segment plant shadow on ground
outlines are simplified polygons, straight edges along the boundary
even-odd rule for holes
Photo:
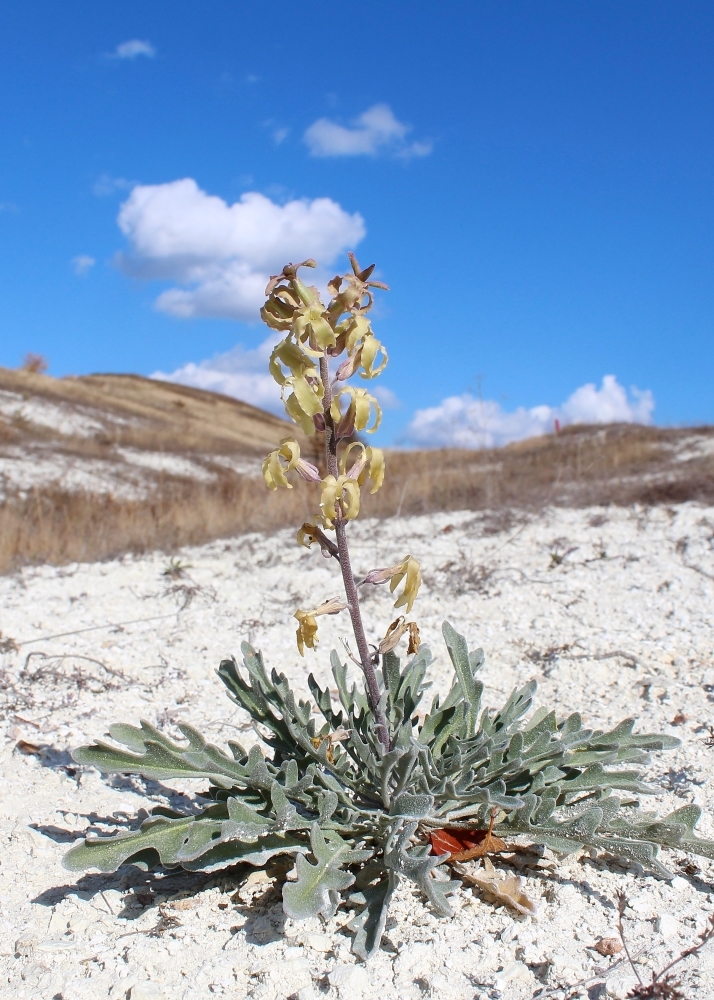
[[[170,900],[192,897],[208,889],[219,887],[223,893],[236,892],[245,881],[253,868],[247,865],[237,865],[224,869],[219,873],[191,872],[181,869],[158,868],[154,871],[144,871],[133,865],[124,867],[113,873],[100,873],[83,876],[74,883],[48,888],[31,900],[39,905],[52,907],[72,895],[86,901],[101,893],[112,890],[122,893],[123,910],[116,916],[126,919],[135,919],[143,914],[146,910],[163,904]]]
[[[130,792],[151,800],[157,800],[174,808],[199,812],[203,805],[195,800],[202,797],[178,791],[157,781],[137,775],[101,775],[102,779],[108,787],[125,792]],[[16,750],[27,756],[34,756],[42,767],[63,772],[76,781],[80,787],[82,775],[91,769],[76,763],[68,751],[48,744],[34,744],[21,740],[16,745]],[[110,825],[116,825],[116,821],[112,818],[105,821]],[[37,825],[36,829],[45,830]],[[91,830],[90,832],[107,832]],[[77,832],[76,836],[83,835]]]

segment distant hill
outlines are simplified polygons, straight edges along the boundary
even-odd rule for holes
[[[27,563],[84,561],[151,549],[166,550],[248,531],[270,530],[316,516],[315,490],[267,491],[259,471],[262,459],[286,434],[298,437],[305,456],[319,462],[317,439],[303,439],[295,426],[243,402],[215,393],[131,375],[104,374],[57,379],[41,374],[0,368],[0,573]],[[693,501],[714,504],[714,427],[679,429],[621,425],[568,427],[563,432],[490,450],[389,451],[385,485],[376,496],[363,497],[364,513],[378,517],[464,509],[488,512],[489,530],[506,530],[515,515],[549,506],[649,505]]]
[[[403,514],[443,510],[535,511],[547,506],[664,505],[689,501],[714,505],[714,427],[666,428],[627,424],[569,426],[557,434],[523,440],[504,447],[474,451],[444,449],[438,452],[391,452],[384,488],[366,503],[371,513],[383,516],[398,510]]]
[[[310,454],[315,444],[305,441],[292,425],[258,408],[226,396],[133,375],[102,374],[58,379],[41,374],[0,368],[0,496],[46,486],[71,490],[79,488],[136,499],[146,496],[167,478],[208,480],[221,468],[245,474],[258,471],[259,460],[287,434],[296,435]]]

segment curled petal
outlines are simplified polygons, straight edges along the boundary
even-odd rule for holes
[[[406,605],[406,613],[409,614],[412,608],[421,584],[420,563],[408,554],[400,567],[399,572],[392,577],[390,584],[390,590],[392,594],[404,579],[404,588],[394,605],[395,609]]]
[[[361,367],[360,377],[367,379],[372,379],[378,376],[385,368],[388,362],[388,355],[386,349],[374,335],[366,317],[359,315],[354,317],[347,323],[343,323],[337,328],[338,340],[344,339],[344,348],[348,351],[349,357],[342,364],[335,375],[338,381],[343,381],[350,377]],[[382,358],[381,362],[375,367],[375,363],[381,352]]]
[[[360,362],[363,372],[360,372],[360,376],[365,379],[372,379],[378,376],[386,367],[388,363],[388,355],[386,350],[379,340],[371,333],[364,340],[362,347],[360,349]],[[381,351],[382,357],[382,361],[375,369],[374,364],[377,357]]]
[[[334,528],[334,518],[336,515],[336,507],[338,492],[338,486],[339,480],[329,474],[322,482],[322,489],[320,505],[324,525],[329,528]]]
[[[316,378],[309,380],[305,375],[296,375],[286,379],[285,384],[290,386],[301,410],[310,418],[322,412],[322,400],[324,389],[322,382]]]
[[[315,422],[321,414],[312,418],[303,411],[296,396],[292,393],[284,399],[284,403],[287,414],[292,419],[294,423],[298,424],[306,436],[310,436],[315,434],[316,428]]]
[[[354,479],[346,478],[344,484],[342,497],[340,501],[342,510],[343,517],[347,520],[355,519],[359,514],[360,502],[360,490],[359,485]]]
[[[378,652],[382,655],[392,651],[396,646],[400,639],[409,628],[404,616],[402,615],[390,624],[384,637],[378,645]]]
[[[292,489],[291,485],[286,478],[285,473],[298,467],[300,463],[307,465],[300,457],[300,450],[298,442],[292,438],[286,438],[281,441],[280,447],[269,454],[263,462],[262,471],[266,483],[272,491],[280,487]]]
[[[361,582],[360,586],[366,584],[379,585],[390,581],[390,591],[394,592],[397,587],[404,580],[404,589],[393,606],[397,608],[406,605],[406,613],[409,614],[417,595],[421,582],[420,563],[409,555],[400,563],[389,567],[371,570]]]
[[[419,630],[416,622],[406,622],[405,616],[401,616],[391,623],[384,637],[378,647],[378,652],[382,655],[394,649],[403,635],[408,632],[409,634],[409,640],[407,652],[408,655],[418,652],[421,643],[420,638]]]
[[[334,519],[339,515],[346,520],[354,519],[359,514],[360,494],[359,483],[345,475],[341,475],[337,478],[330,475],[322,479],[322,492],[320,504],[324,526],[330,529],[334,527]]]
[[[289,377],[296,377],[310,374],[317,375],[317,370],[314,363],[307,355],[299,345],[286,338],[275,346],[271,354],[269,362],[269,371],[276,382],[280,385],[284,385]],[[290,376],[284,372],[283,367],[289,370]]]
[[[304,656],[305,647],[315,649],[317,642],[317,623],[313,615],[306,611],[297,610],[294,616],[299,622],[296,632],[297,645],[300,655]]]
[[[292,329],[296,339],[301,342],[307,341],[311,349],[322,352],[336,343],[336,337],[335,332],[329,322],[323,304],[319,301],[308,306],[304,306],[295,313],[292,324]]]
[[[338,437],[347,437],[354,431],[365,431],[370,434],[377,430],[381,422],[382,412],[378,402],[367,390],[350,386],[346,386],[336,391],[330,411],[334,421],[339,422],[337,430]],[[345,395],[349,396],[350,401],[345,413],[341,414],[340,400]],[[371,427],[368,425],[372,416],[374,410],[374,421]]]
[[[283,310],[279,309],[271,299],[260,309],[261,319],[271,328],[280,331],[290,330],[292,319],[292,314],[286,317],[282,314]]]
[[[291,263],[285,265],[280,275],[271,276],[265,291],[266,297],[270,296],[277,286],[283,281],[292,281],[296,279],[298,268],[306,266],[312,268],[317,266],[316,261],[312,259],[308,259],[296,265]]]
[[[298,609],[294,615],[299,624],[296,633],[297,643],[300,654],[304,656],[305,646],[315,650],[317,643],[317,628],[316,617],[327,614],[337,614],[348,606],[338,598],[332,598],[313,609],[307,611]]]
[[[355,351],[360,344],[367,336],[372,335],[371,326],[369,321],[366,316],[360,314],[352,316],[345,330],[346,336],[345,346],[349,353]]]
[[[340,461],[340,471],[350,478],[357,480],[360,487],[364,486],[368,478],[372,480],[371,494],[376,493],[383,483],[385,471],[384,453],[382,449],[366,446],[359,442],[352,442],[345,450]],[[355,449],[360,453],[353,465],[349,466],[349,455]]]
[[[385,462],[383,450],[375,447],[368,447],[368,473],[369,477],[372,481],[372,487],[369,493],[374,494],[379,490],[383,483],[385,474]]]
[[[307,522],[302,525],[297,534],[297,539],[298,543],[309,549],[315,541],[319,544],[321,549],[322,555],[327,558],[333,557],[339,560],[338,547],[322,531],[319,527]]]
[[[339,469],[342,474],[347,474],[347,469],[349,465],[349,474],[351,478],[357,478],[366,465],[367,459],[367,447],[361,442],[351,442],[345,449],[339,461]],[[355,450],[359,452],[359,456],[350,467],[350,455]]]

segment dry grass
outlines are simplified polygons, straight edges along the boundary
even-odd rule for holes
[[[714,427],[680,430],[614,424],[604,427],[569,427],[559,435],[532,439],[499,449],[475,451],[451,450],[407,452],[393,452],[388,455],[388,474],[382,491],[365,501],[365,511],[376,516],[416,514],[439,510],[537,510],[549,504],[563,506],[665,504],[694,500],[704,503],[714,503],[714,453],[684,461],[676,460],[677,450],[694,437],[714,442]]]
[[[15,497],[0,506],[0,572],[7,572],[26,564],[48,563],[59,565],[76,561],[89,561],[154,550],[174,551],[180,547],[247,532],[272,530],[309,514],[307,507],[301,512],[299,492],[268,493],[262,480],[227,475],[210,484],[181,480],[165,480],[159,493],[147,501],[123,501],[109,496],[51,488],[35,491],[24,497]]]
[[[316,516],[316,496],[307,488],[269,493],[260,479],[242,475],[220,464],[226,456],[254,463],[295,428],[275,417],[228,397],[133,376],[109,375],[56,379],[35,372],[0,369],[0,388],[26,400],[57,404],[65,411],[98,421],[104,429],[89,436],[76,436],[23,419],[20,413],[0,418],[0,458],[23,453],[29,462],[51,455],[80,468],[99,463],[113,484],[127,473],[120,447],[196,460],[214,478],[210,483],[144,469],[145,499],[122,500],[122,493],[69,491],[56,481],[20,494],[9,489],[0,507],[0,573],[28,564],[86,561],[157,549],[172,553],[182,546],[256,530],[269,531]],[[366,515],[385,517],[453,510],[489,511],[481,526],[484,532],[505,531],[519,519],[519,511],[535,511],[549,505],[666,504],[689,500],[714,503],[714,428],[666,429],[614,424],[607,427],[579,427],[498,449],[389,452],[386,483],[376,496],[362,499]],[[305,453],[315,461],[319,440],[303,441]]]

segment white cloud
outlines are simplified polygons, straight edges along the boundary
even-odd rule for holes
[[[433,150],[430,142],[407,142],[407,136],[412,127],[398,121],[387,104],[376,104],[356,118],[350,127],[346,127],[326,118],[322,118],[313,123],[305,132],[303,138],[313,156],[320,157],[367,155],[376,156],[383,151],[405,159],[427,155]]]
[[[86,255],[79,255],[70,260],[75,274],[79,276],[83,276],[89,272],[95,265],[96,261],[93,257]]]
[[[246,349],[240,344],[231,350],[198,363],[190,362],[170,373],[156,372],[150,377],[224,394],[241,400],[285,418],[285,412],[280,396],[280,389],[268,371],[268,363],[271,352],[280,335],[276,333],[270,336],[254,349]],[[395,393],[386,386],[369,386],[369,391],[375,395],[383,409],[395,409],[401,405]]]
[[[143,40],[133,39],[117,45],[114,54],[115,58],[133,60],[140,56],[152,58],[156,55],[156,49],[150,42]]]
[[[383,410],[391,410],[398,409],[401,405],[401,401],[394,391],[381,383],[375,384],[364,383],[363,387],[367,387],[369,392],[377,399],[380,405]]]
[[[94,184],[92,188],[94,194],[99,197],[109,196],[119,191],[128,190],[134,186],[138,182],[119,177],[114,177],[106,173],[102,173]]]
[[[605,375],[600,390],[592,383],[581,386],[559,408],[542,405],[527,409],[522,407],[510,412],[504,411],[496,401],[478,400],[467,394],[446,398],[439,406],[417,411],[406,431],[406,438],[409,443],[423,447],[451,447],[472,448],[497,447],[513,441],[553,432],[556,419],[562,425],[584,423],[592,424],[618,422],[650,424],[655,401],[650,390],[641,391],[633,386],[629,395],[613,375]]]
[[[245,349],[241,344],[229,351],[198,363],[189,363],[171,373],[156,372],[150,377],[229,395],[284,417],[284,412],[280,398],[280,389],[268,372],[268,361],[276,339],[272,335],[255,349]]]
[[[155,302],[158,309],[179,317],[210,316],[254,321],[264,300],[264,290],[270,273],[277,273],[287,261],[314,257],[323,265],[329,265],[346,249],[355,247],[366,233],[362,216],[348,213],[330,198],[292,200],[281,206],[258,192],[246,192],[234,205],[201,190],[192,178],[156,185],[137,185],[119,210],[118,223],[131,244],[131,254],[118,256],[118,264],[134,277],[175,281],[179,285],[162,293]]]

